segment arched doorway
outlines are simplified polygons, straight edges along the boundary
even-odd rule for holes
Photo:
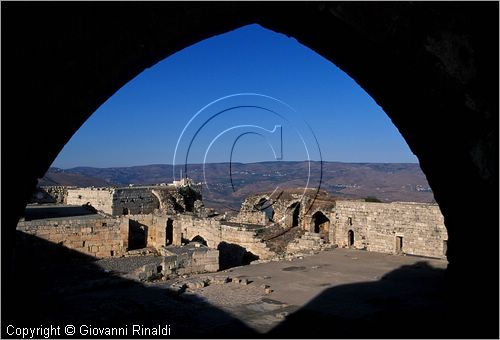
[[[353,230],[349,230],[348,233],[348,239],[347,241],[348,247],[353,247],[354,245],[354,240],[355,240],[354,236],[354,232]]]
[[[330,224],[330,220],[320,211],[318,211],[312,215],[311,226],[311,231],[315,232],[316,233],[321,233],[328,232],[328,229]]]
[[[311,221],[311,231],[315,233],[319,233],[323,239],[327,242],[328,242],[328,237],[330,225],[330,219],[324,214],[320,211],[316,211],[312,216]]]
[[[286,227],[295,227],[299,225],[300,216],[300,202],[296,202],[292,204],[286,209],[285,224]]]

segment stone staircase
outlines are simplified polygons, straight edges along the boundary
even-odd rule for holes
[[[278,256],[286,254],[286,249],[289,243],[302,235],[304,231],[298,227],[294,227],[287,229],[283,229],[279,224],[275,224],[266,227],[264,231],[260,235],[261,240],[263,245],[273,253]]]
[[[330,245],[325,243],[320,234],[316,233],[309,232],[305,232],[302,236],[289,243],[286,249],[287,253],[291,254],[300,253],[304,253],[320,251],[326,248],[330,248]]]

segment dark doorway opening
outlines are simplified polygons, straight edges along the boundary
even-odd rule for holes
[[[249,265],[253,261],[260,259],[258,256],[250,252],[245,248],[239,245],[225,242],[224,241],[219,244],[217,248],[219,251],[219,270],[225,270],[236,266]]]
[[[348,246],[351,247],[354,245],[354,232],[353,230],[349,230],[348,233]]]
[[[316,234],[321,232],[323,233],[328,231],[330,220],[320,211],[315,212],[312,217],[313,230]]]
[[[128,208],[124,207],[122,210],[122,215],[128,215],[129,213],[129,212]]]
[[[148,226],[142,224],[137,221],[133,220],[129,220],[129,225],[128,246],[128,250],[131,250],[144,248],[147,246],[148,230]]]
[[[328,243],[329,235],[330,221],[328,217],[320,211],[317,211],[317,212],[313,214],[311,224],[312,224],[312,228],[311,228],[314,233],[319,233],[323,239]]]
[[[167,219],[166,230],[166,234],[165,245],[171,245],[173,242],[173,220],[169,218]]]
[[[396,253],[402,253],[403,251],[403,237],[401,236],[396,236]]]
[[[287,209],[286,224],[287,227],[295,227],[299,225],[299,224],[300,202],[295,202]]]

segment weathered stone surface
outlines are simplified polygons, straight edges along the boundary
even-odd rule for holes
[[[41,186],[37,187],[29,203],[48,203],[67,204],[67,197],[68,189],[76,188],[72,186]]]
[[[445,258],[446,243],[448,239],[443,217],[439,208],[436,204],[409,203],[372,203],[356,201],[337,201],[336,208],[335,230],[333,231],[336,242],[341,248],[351,246],[357,249],[387,253],[400,253],[441,258]],[[349,235],[351,231],[354,243],[350,245]]]
[[[59,243],[64,246],[96,257],[106,257],[121,256],[126,252],[128,243],[127,234],[124,230],[128,230],[128,220],[121,218],[105,217],[100,216],[93,218],[80,219],[73,217],[67,218],[44,219],[28,221],[21,221],[18,223],[17,230],[30,234],[55,243]]]
[[[192,183],[188,178],[182,181],[166,185],[114,188],[73,188],[67,189],[66,200],[68,204],[79,205],[89,204],[98,210],[114,216],[121,215],[125,215],[148,214],[158,210],[164,213],[173,214],[180,212],[200,212],[203,208],[199,185]]]

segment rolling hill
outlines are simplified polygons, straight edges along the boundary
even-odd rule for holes
[[[203,193],[205,205],[215,208],[229,208],[238,209],[244,198],[250,194],[282,188],[315,187],[321,182],[321,188],[335,197],[356,199],[373,196],[385,202],[398,201],[432,202],[434,198],[426,179],[418,164],[410,163],[358,163],[322,162],[322,172],[320,162],[262,162],[260,163],[216,163],[206,164],[204,169],[202,164],[189,165],[183,172],[198,182],[205,182]],[[128,185],[168,183],[173,179],[173,165],[158,164],[141,166],[108,168],[78,167],[64,170],[51,168],[40,182],[46,185],[105,186],[124,186]],[[175,174],[180,174],[181,168],[177,166]]]

